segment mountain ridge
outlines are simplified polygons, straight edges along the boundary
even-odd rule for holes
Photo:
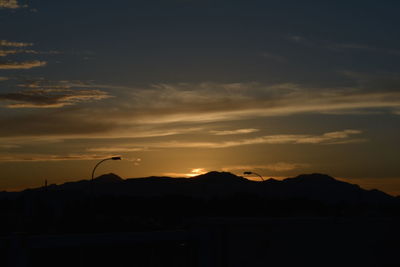
[[[29,192],[41,191],[45,190],[50,192],[61,191],[65,193],[72,192],[80,194],[111,195],[140,196],[146,196],[150,197],[168,195],[184,195],[197,198],[203,198],[224,197],[237,194],[249,194],[267,198],[282,199],[293,199],[295,198],[316,200],[326,202],[332,202],[375,203],[400,201],[399,199],[386,193],[376,189],[372,190],[367,190],[362,188],[358,185],[340,181],[328,175],[319,173],[303,174],[281,180],[271,178],[264,181],[253,181],[237,175],[227,172],[220,172],[214,171],[189,178],[175,178],[163,176],[159,177],[155,176],[139,178],[131,178],[123,179],[117,175],[112,173],[101,175],[95,178],[92,184],[90,180],[83,180],[45,187],[25,190],[16,194],[22,194]],[[0,196],[8,193],[2,193]]]

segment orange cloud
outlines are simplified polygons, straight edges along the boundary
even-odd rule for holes
[[[182,140],[161,144],[162,146],[207,147],[227,147],[256,144],[290,143],[317,144],[340,144],[366,142],[363,138],[354,138],[358,132],[335,132],[319,135],[287,135],[263,136],[237,139],[233,135],[256,133],[256,129],[251,128],[225,129],[220,130],[210,129],[205,122],[220,122],[237,121],[265,117],[323,113],[327,111],[342,111],[376,109],[387,113],[400,108],[400,93],[395,91],[372,92],[356,90],[315,90],[311,92],[294,84],[281,84],[273,86],[265,86],[255,83],[216,84],[212,83],[197,84],[161,85],[148,88],[116,88],[116,96],[108,102],[109,108],[104,113],[104,106],[91,105],[90,109],[85,106],[56,113],[37,112],[20,114],[15,121],[12,116],[0,118],[1,122],[9,127],[0,131],[3,136],[45,136],[49,139],[62,138],[68,139],[81,138],[125,138],[165,136],[190,133],[182,129],[195,129],[204,128],[199,134],[212,134],[216,137],[209,137],[206,142],[188,142]],[[37,91],[25,91],[0,95],[3,105],[10,108],[53,108],[74,105],[79,102],[97,100],[110,97],[107,93],[93,93],[94,85],[78,83],[77,85],[87,89],[87,93],[80,89],[69,92],[67,88],[72,86],[72,82],[66,81],[57,83],[45,81],[30,83],[20,85],[39,90]],[[231,140],[225,139],[223,143],[211,141],[219,136],[232,136]],[[21,122],[31,126],[21,132]],[[101,113],[103,120],[92,120]],[[149,146],[141,143],[138,147]],[[70,127],[65,129],[62,124]]]
[[[320,135],[270,135],[246,139],[242,139],[227,141],[216,142],[186,141],[177,141],[151,142],[141,142],[140,144],[147,149],[174,148],[225,148],[261,144],[318,144],[329,145],[362,142],[368,141],[365,139],[355,139],[351,136],[360,134],[363,132],[356,130],[342,130],[344,131],[331,132]],[[120,146],[118,147],[109,147],[89,149],[89,151],[104,152],[122,152],[139,151],[143,149],[138,146]],[[280,167],[284,168],[283,165]]]
[[[6,105],[6,107],[11,108],[57,108],[75,104],[81,102],[85,102],[95,100],[99,100],[112,97],[108,93],[98,90],[81,90],[59,89],[34,89],[32,90],[23,91],[15,93],[0,94],[0,101],[5,101],[11,103]]]
[[[121,109],[121,116],[125,111],[130,114],[137,113],[136,123],[151,124],[157,124],[181,122],[208,122],[232,120],[240,120],[250,118],[292,115],[296,114],[313,113],[325,114],[330,113],[358,113],[363,114],[367,111],[378,109],[385,111],[400,108],[400,93],[395,91],[367,91],[356,88],[347,88],[335,89],[325,88],[309,89],[295,84],[287,83],[272,85],[264,85],[257,83],[242,83],[228,84],[206,83],[192,84],[184,83],[182,84],[158,84],[145,89],[141,88],[130,88],[129,93],[125,97],[126,101],[124,105],[125,110]]]
[[[32,50],[26,50],[20,49],[18,50],[0,50],[0,57],[4,57],[10,55],[25,53],[30,54],[39,54],[39,52]]]
[[[250,128],[252,129],[246,129],[228,130],[224,130],[220,131],[214,130],[210,131],[211,134],[218,135],[232,135],[247,134],[256,132],[260,131],[258,129],[254,129]]]
[[[35,61],[18,62],[14,62],[0,63],[0,69],[8,70],[17,69],[29,69],[37,67],[42,67],[47,65],[47,63],[48,62],[35,60]]]
[[[17,0],[0,0],[0,9],[3,8],[15,9],[23,7],[25,7],[25,5],[23,6],[20,5]]]
[[[163,173],[164,177],[165,176],[180,178],[188,178],[197,176],[203,174],[207,173],[207,171],[203,168],[193,168],[195,169],[191,169],[189,173],[177,173],[173,172]]]
[[[0,46],[15,47],[26,47],[33,46],[33,43],[16,42],[4,40],[0,40]],[[1,1],[5,1],[4,0],[0,0],[0,7],[1,5]]]
[[[302,169],[310,167],[310,165],[309,164],[299,163],[277,162],[276,163],[272,163],[263,165],[245,165],[231,166],[225,167],[221,170],[230,172],[235,171],[239,171],[260,170],[265,170],[269,171],[282,172],[289,171],[297,169]]]

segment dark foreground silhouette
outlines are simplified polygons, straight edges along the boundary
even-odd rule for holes
[[[280,181],[270,179],[263,182],[256,182],[228,173],[212,172],[189,179],[162,177],[153,177],[124,180],[114,174],[103,175],[92,181],[81,181],[49,186],[15,193],[0,192],[1,223],[0,258],[8,259],[7,266],[126,266],[128,261],[133,266],[400,266],[400,262],[395,255],[400,248],[398,224],[400,216],[400,199],[376,190],[365,190],[356,185],[343,182],[322,174],[302,175]]]

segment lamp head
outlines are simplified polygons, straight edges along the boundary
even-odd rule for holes
[[[114,156],[116,157],[113,157],[110,159],[115,160],[121,160],[122,158],[118,156]]]

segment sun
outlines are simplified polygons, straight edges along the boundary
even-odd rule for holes
[[[196,168],[192,169],[190,173],[184,174],[188,177],[192,177],[197,176],[203,174],[207,173],[205,172],[207,171],[203,168]]]

